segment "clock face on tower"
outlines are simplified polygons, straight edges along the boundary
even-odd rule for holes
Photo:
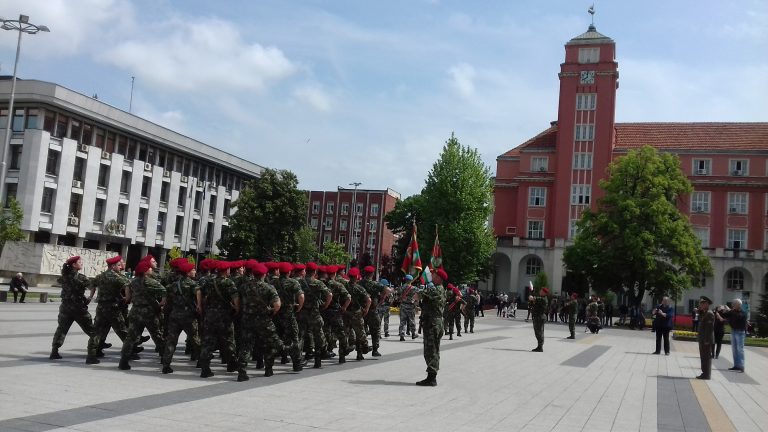
[[[594,84],[595,75],[595,71],[581,71],[580,74],[580,83],[583,84]]]

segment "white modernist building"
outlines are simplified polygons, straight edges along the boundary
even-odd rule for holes
[[[33,80],[17,80],[10,146],[6,162],[7,176],[2,196],[7,207],[7,197],[14,196],[24,211],[22,228],[33,243],[121,253],[131,268],[145,253],[152,253],[162,262],[171,248],[176,247],[191,253],[218,253],[216,242],[227,228],[233,202],[244,182],[260,177],[262,167],[160,126],[95,99],[52,83]],[[0,135],[5,140],[11,80],[0,76]],[[43,269],[42,273],[57,274],[60,269]],[[12,268],[0,268],[6,271],[17,270]]]

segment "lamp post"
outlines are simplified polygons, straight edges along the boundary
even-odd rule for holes
[[[357,254],[357,235],[356,231],[357,227],[355,223],[357,219],[356,198],[357,188],[363,183],[359,182],[353,182],[348,184],[354,187],[352,207],[352,213],[353,213],[351,222],[350,249],[350,255],[354,258]],[[353,243],[355,252],[353,255]]]
[[[17,70],[20,53],[21,42],[23,33],[34,34],[41,32],[50,32],[49,27],[42,25],[37,25],[30,23],[28,15],[20,15],[17,20],[13,20],[0,18],[1,25],[0,28],[4,30],[14,30],[18,31],[18,39],[13,72],[11,92],[9,100],[8,113],[5,135],[3,142],[3,146],[0,152],[1,157],[0,162],[0,202],[4,202],[6,191],[6,163],[8,156],[12,131],[11,127],[14,117],[14,104]]]

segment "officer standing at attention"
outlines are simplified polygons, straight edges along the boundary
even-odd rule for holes
[[[575,293],[573,293],[568,301],[564,304],[565,313],[568,319],[568,324],[570,335],[567,339],[575,339],[575,327],[578,304],[577,297],[579,296]]]
[[[444,333],[443,324],[444,320],[443,313],[446,303],[446,291],[442,284],[447,282],[448,276],[443,269],[438,269],[433,276],[433,283],[428,284],[418,295],[421,300],[422,309],[424,358],[427,365],[427,377],[423,380],[417,382],[416,384],[420,386],[437,386],[436,376],[439,369],[440,355],[440,342]]]
[[[702,373],[696,379],[709,380],[711,377],[712,355],[712,348],[714,341],[714,330],[715,314],[710,310],[711,300],[705,296],[701,296],[699,302],[698,308],[700,319],[697,338],[699,346]]]
[[[544,327],[547,317],[548,303],[548,298],[549,292],[548,288],[545,287],[540,290],[539,296],[529,296],[529,308],[532,308],[533,327],[537,341],[537,347],[531,350],[533,352],[543,352],[544,336]]]

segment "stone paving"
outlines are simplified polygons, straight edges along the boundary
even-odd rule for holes
[[[307,369],[297,374],[278,364],[275,377],[263,378],[260,371],[251,370],[251,381],[239,383],[217,363],[212,379],[200,379],[194,365],[180,356],[172,375],[161,375],[156,353],[145,354],[127,373],[117,369],[120,342],[112,332],[108,338],[114,345],[100,365],[88,366],[84,364],[86,337],[75,324],[61,350],[64,360],[48,361],[51,338],[56,326],[57,303],[0,304],[0,432],[33,431],[279,431],[390,431],[394,430],[447,431],[754,431],[768,430],[768,349],[747,348],[745,375],[725,370],[732,365],[729,345],[724,347],[720,358],[714,361],[713,379],[707,382],[691,379],[699,374],[698,347],[692,342],[673,342],[671,356],[653,356],[654,340],[653,333],[609,328],[591,336],[578,326],[576,341],[566,340],[567,326],[547,324],[544,353],[530,353],[535,344],[530,322],[497,318],[493,312],[477,320],[475,333],[442,340],[441,366],[437,388],[422,388],[412,384],[425,376],[421,339],[400,342],[395,334],[399,319],[392,315],[390,326],[392,335],[381,343],[383,357],[340,365],[328,360],[320,370]]]

